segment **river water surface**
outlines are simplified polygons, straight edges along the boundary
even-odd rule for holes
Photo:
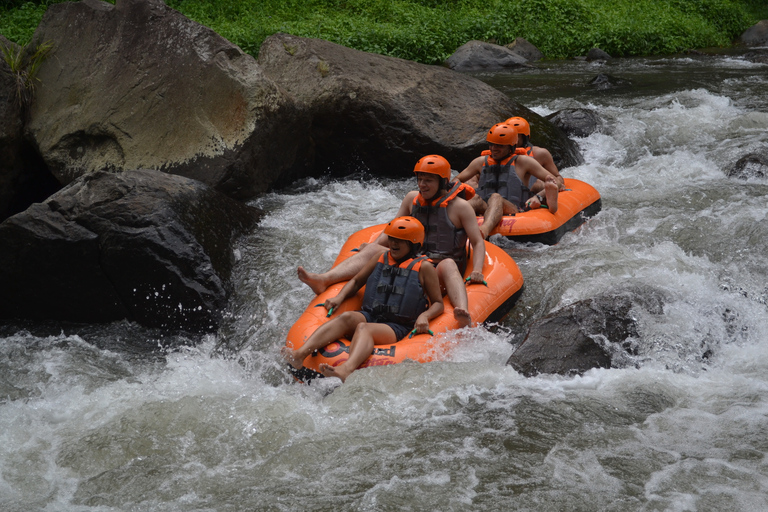
[[[359,175],[343,181],[306,180],[254,202],[267,216],[237,247],[236,293],[225,325],[217,335],[198,340],[167,337],[124,323],[86,329],[6,326],[0,327],[0,509],[5,511],[468,510],[594,511],[659,510],[768,510],[768,179],[736,180],[723,171],[745,153],[768,147],[768,67],[733,56],[622,60],[603,65],[572,61],[546,64],[525,72],[479,76],[542,115],[574,106],[595,109],[606,122],[603,132],[577,140],[587,163],[561,172],[594,185],[603,196],[603,211],[554,247],[500,242],[518,262],[526,280],[526,290],[509,316],[492,331],[481,327],[458,331],[445,339],[446,361],[361,369],[343,387],[330,378],[309,386],[294,384],[277,355],[287,332],[313,295],[294,275],[297,263],[317,272],[330,266],[346,237],[359,228],[390,220],[412,180],[378,180]],[[527,379],[504,364],[532,322],[556,308],[625,286],[650,288],[664,298],[663,315],[638,311],[638,353],[609,370],[594,370],[575,378],[547,375]],[[628,79],[633,85],[610,91],[591,90],[586,83],[600,72]],[[219,357],[221,346],[238,348],[235,357]],[[165,352],[161,347],[182,342],[190,346]],[[451,162],[457,170],[469,162]]]

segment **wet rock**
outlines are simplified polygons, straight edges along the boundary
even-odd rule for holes
[[[768,64],[768,50],[764,49],[757,49],[746,52],[742,57],[746,60],[756,63],[764,64]]]
[[[598,48],[593,48],[588,51],[586,58],[586,62],[601,61],[607,61],[613,58],[606,52]]]
[[[267,38],[260,49],[259,64],[266,74],[293,97],[299,107],[310,115],[311,122],[298,128],[311,134],[316,157],[315,169],[341,174],[363,170],[382,176],[411,176],[414,163],[425,154],[442,154],[458,169],[462,169],[487,146],[485,135],[491,126],[513,116],[522,116],[538,126],[537,141],[564,162],[563,166],[573,165],[581,159],[577,146],[562,133],[539,116],[478,79],[438,66],[430,66],[395,58],[358,51],[322,40],[302,38],[285,34],[276,34]],[[288,184],[293,176],[287,175],[281,183]]]
[[[545,55],[535,46],[522,37],[518,37],[511,43],[505,46],[518,55],[524,58],[528,61],[533,62],[543,59]]]
[[[600,73],[587,84],[598,90],[606,90],[619,88],[627,86],[631,84],[630,81],[607,74]]]
[[[653,314],[662,314],[664,298],[658,291],[647,289],[614,292],[578,302],[545,316],[531,326],[525,339],[506,362],[527,377],[542,373],[569,375],[580,374],[592,368],[610,368],[618,352],[620,357],[633,350],[631,340],[638,336],[637,325],[632,313],[633,308],[640,307]]]
[[[749,46],[764,46],[768,45],[768,20],[761,20],[741,34],[737,40],[737,43]]]
[[[229,277],[233,261],[231,240],[256,221],[258,212],[194,180],[151,170],[128,170],[121,172],[96,171],[78,179],[43,202],[0,223],[0,317],[35,320],[55,320],[96,323],[127,319],[145,326],[199,332],[210,332],[216,329],[229,294]]]
[[[8,217],[25,209],[32,203],[41,201],[60,188],[58,182],[50,173],[36,151],[23,137],[25,112],[17,96],[17,86],[16,79],[6,61],[0,57],[0,222]],[[18,46],[0,35],[0,47],[11,48],[18,51]]]
[[[19,188],[17,184],[23,170],[20,153],[23,131],[23,127],[21,107],[16,100],[16,82],[7,63],[0,57],[0,220],[6,218]],[[15,44],[0,36],[0,47],[11,48],[19,48]]]
[[[571,108],[558,111],[545,117],[549,121],[570,136],[585,137],[593,133],[602,131],[605,123],[594,110],[582,108]]]
[[[280,173],[304,164],[302,152],[308,140],[297,127],[304,121],[302,115],[280,89],[264,75],[254,59],[206,27],[190,20],[158,0],[118,0],[115,5],[95,0],[50,5],[32,40],[53,42],[53,54],[41,65],[38,76],[40,80],[27,129],[48,167],[63,185],[96,170],[149,168],[194,178],[238,199],[250,198],[268,189]]]
[[[751,153],[746,155],[741,158],[726,171],[728,177],[746,180],[750,178],[765,178],[768,174],[768,148],[757,152]]]
[[[446,61],[446,65],[451,69],[462,72],[485,71],[511,69],[526,67],[527,59],[507,47],[480,41],[474,40],[466,43],[458,48]]]

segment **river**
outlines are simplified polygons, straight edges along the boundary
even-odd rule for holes
[[[744,154],[768,146],[768,66],[726,56],[619,60],[606,64],[571,61],[546,63],[524,72],[478,76],[540,114],[576,107],[594,108],[606,122],[605,131],[577,140],[587,163],[561,171],[565,176],[584,180],[601,191],[603,208],[595,218],[551,247],[497,241],[515,258],[526,280],[525,292],[509,316],[495,328],[474,327],[446,338],[447,361],[373,368],[356,372],[343,386],[327,378],[310,386],[294,384],[277,354],[289,329],[313,295],[294,275],[298,263],[315,272],[329,267],[347,236],[363,226],[389,221],[413,180],[376,180],[362,174],[343,180],[304,180],[253,202],[267,213],[260,225],[238,243],[234,298],[221,332],[201,339],[162,335],[124,322],[84,328],[35,324],[0,327],[0,509],[7,511],[113,511],[366,510],[695,511],[768,510],[768,180],[727,178],[724,170]],[[575,378],[550,375],[525,378],[504,364],[533,321],[558,308],[623,286],[649,287],[664,297],[663,314],[636,313],[638,353],[612,369],[593,370]],[[585,84],[600,72],[631,80],[627,88],[598,92]],[[239,348],[234,357],[220,357],[223,345]],[[468,162],[451,162],[456,170]]]

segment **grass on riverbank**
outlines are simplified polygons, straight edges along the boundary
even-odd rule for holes
[[[461,45],[474,39],[506,44],[522,36],[535,45],[549,58],[566,58],[585,54],[590,48],[598,47],[615,56],[654,55],[670,54],[687,49],[730,45],[744,30],[761,19],[768,18],[768,4],[763,0],[485,0],[316,0],[166,0],[167,4],[195,20],[211,28],[255,57],[263,40],[274,32],[284,32],[300,36],[324,39],[357,49],[432,64],[441,63]],[[0,34],[19,44],[28,42],[48,5],[60,0],[3,0],[0,4]]]

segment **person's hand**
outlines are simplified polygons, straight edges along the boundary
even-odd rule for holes
[[[342,301],[337,296],[326,300],[323,305],[328,311],[333,310],[334,310],[340,305]]]
[[[484,276],[482,272],[474,271],[470,274],[469,278],[469,282],[473,284],[484,284]]]
[[[526,207],[529,209],[537,209],[541,207],[542,203],[539,195],[534,195],[526,201]]]
[[[426,313],[421,313],[417,319],[414,326],[416,334],[423,334],[429,332],[429,321]]]

